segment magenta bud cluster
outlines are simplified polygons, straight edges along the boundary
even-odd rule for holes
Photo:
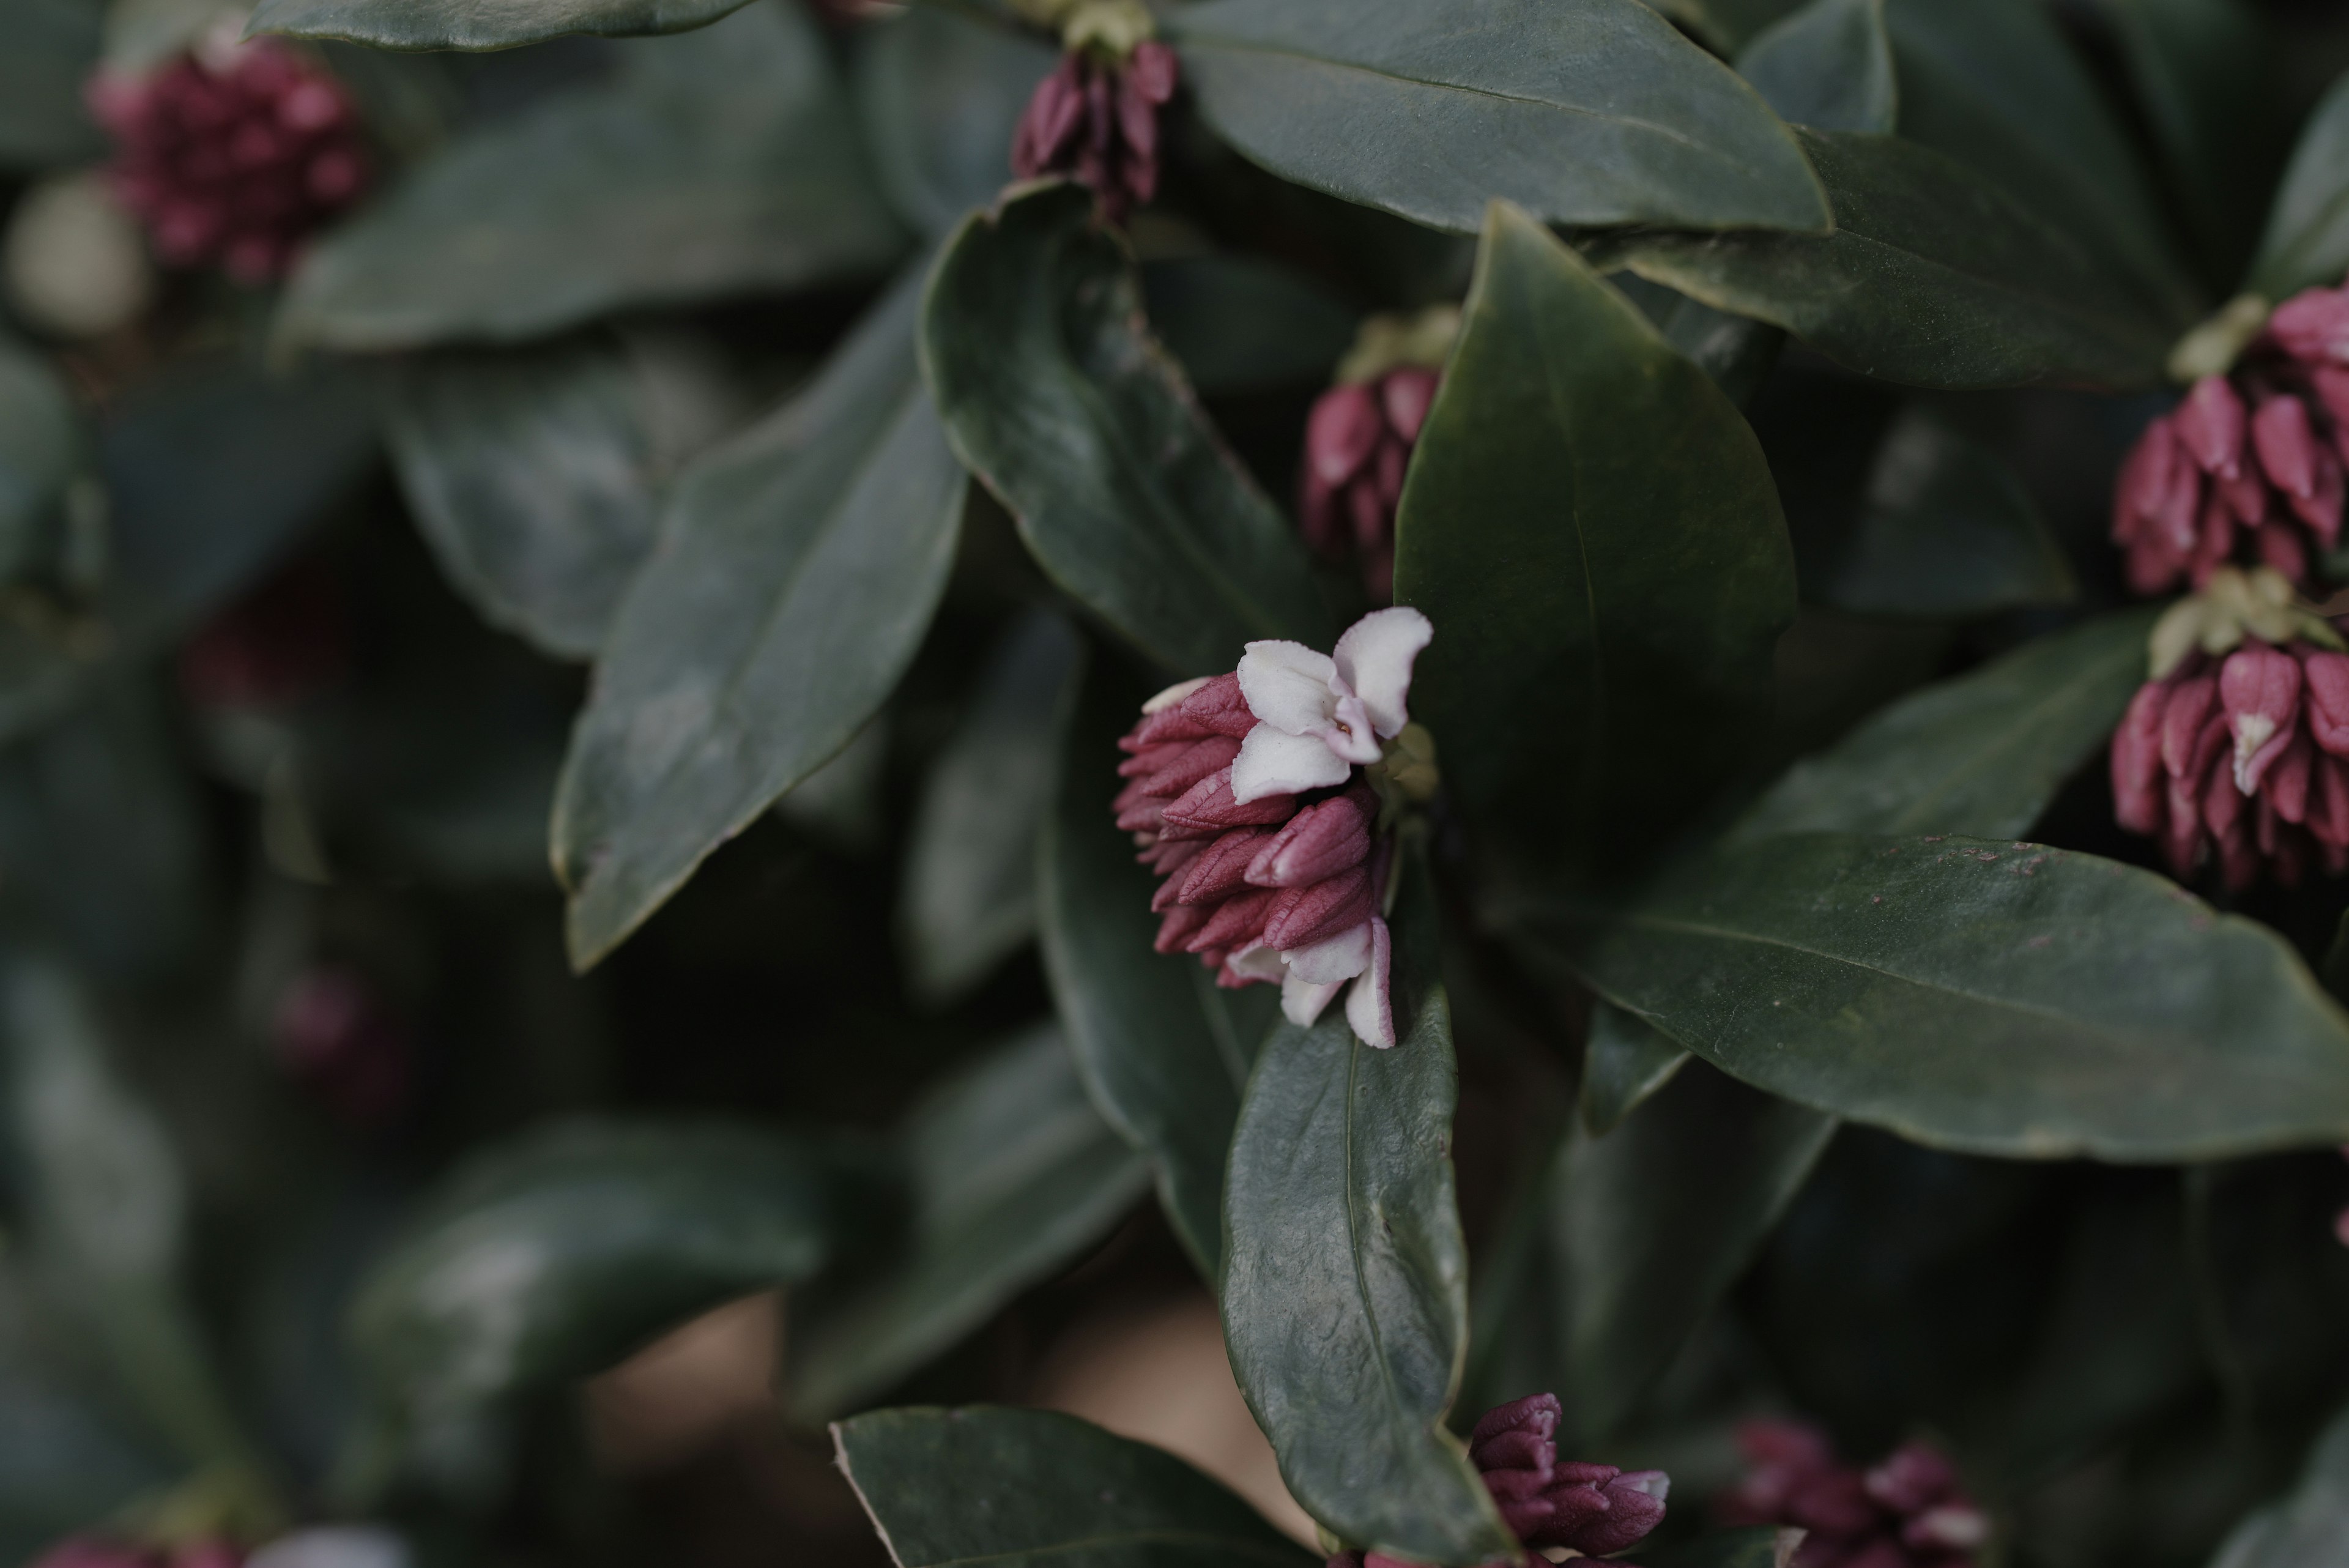
[[[1177,57],[1165,44],[1145,39],[1123,60],[1112,60],[1087,47],[1066,50],[1055,70],[1037,86],[1016,130],[1011,153],[1012,171],[1021,179],[1069,175],[1094,190],[1111,220],[1122,223],[1133,207],[1148,203],[1154,196],[1159,176],[1159,112],[1173,98],[1178,80]]]
[[[226,1541],[204,1540],[169,1548],[149,1546],[84,1534],[60,1541],[31,1563],[29,1568],[241,1568],[245,1555]]]
[[[1357,559],[1367,592],[1374,602],[1386,603],[1392,598],[1395,515],[1409,460],[1434,397],[1439,375],[1428,368],[1406,366],[1389,370],[1371,381],[1336,385],[1322,394],[1309,413],[1299,504],[1300,529],[1309,546],[1328,559]]]
[[[1737,1442],[1750,1468],[1735,1489],[1717,1502],[1717,1511],[1729,1525],[1792,1525],[1806,1532],[1792,1568],[1975,1568],[1975,1552],[1990,1540],[1990,1520],[1962,1491],[1955,1469],[1937,1449],[1922,1442],[1909,1442],[1868,1470],[1841,1464],[1824,1433],[1804,1423],[1763,1420],[1744,1423]]]
[[[272,1020],[271,1041],[280,1066],[343,1121],[357,1127],[377,1127],[393,1118],[408,1101],[412,1054],[405,1032],[376,988],[357,971],[340,965],[318,965],[298,975],[281,995]]]
[[[89,82],[86,94],[93,113],[114,136],[119,149],[109,172],[119,197],[145,224],[160,260],[171,266],[219,265],[243,283],[260,284],[281,276],[311,234],[357,199],[369,182],[370,166],[349,100],[339,84],[285,47],[264,39],[226,47],[200,49],[139,77],[99,75]]]
[[[2155,596],[2187,583],[2199,588],[2220,565],[2251,561],[2272,566],[2303,587],[2313,576],[2312,548],[2328,551],[2339,542],[2349,461],[2349,288],[2306,290],[2278,307],[2232,373],[2199,379],[2175,410],[2148,425],[2124,462],[2115,490],[2112,537],[2125,550],[2127,576],[2134,592]]]
[[[2349,869],[2349,656],[2300,641],[2282,647],[2251,639],[2220,659],[2196,651],[2166,676],[2140,687],[2113,740],[2110,771],[2117,820],[2126,829],[2158,838],[2173,869],[2183,878],[2214,855],[2226,887],[2239,890],[2256,882],[2264,867],[2287,887],[2297,883],[2313,857],[2334,876]]]

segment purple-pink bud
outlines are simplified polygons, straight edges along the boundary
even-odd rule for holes
[[[1387,422],[1405,447],[1416,443],[1438,386],[1438,373],[1431,369],[1406,366],[1389,372],[1381,381],[1381,400]]]
[[[1172,898],[1162,888],[1160,896],[1171,903],[1201,904],[1219,902],[1247,887],[1247,872],[1271,834],[1264,828],[1246,827],[1235,829],[1217,837],[1192,862]],[[1170,878],[1167,887],[1175,888],[1174,879]]]
[[[1226,768],[1193,785],[1163,811],[1161,832],[1170,837],[1210,836],[1238,826],[1272,825],[1285,821],[1296,808],[1296,796],[1284,794],[1266,796],[1245,804],[1237,802],[1232,789],[1230,769]]]
[[[2125,829],[2147,836],[2158,831],[2161,821],[2161,786],[2164,772],[2161,756],[2162,717],[2169,695],[2161,682],[2147,682],[2137,691],[2112,742],[2110,769],[2116,819]]]
[[[2213,375],[2198,379],[2172,418],[2177,434],[2205,473],[2231,477],[2238,473],[2246,431],[2246,412],[2242,400],[2225,377]]]
[[[1246,872],[1246,880],[1259,887],[1292,887],[1319,881],[1368,860],[1371,826],[1377,813],[1376,798],[1366,785],[1357,784],[1343,794],[1300,811],[1261,846]]]
[[[2328,361],[2349,366],[2349,290],[2310,288],[2279,305],[2270,317],[2267,334],[2292,358],[2305,361]]]
[[[2290,742],[2298,712],[2302,680],[2300,662],[2280,649],[2262,644],[2248,644],[2230,654],[2220,670],[2220,694],[2235,743],[2234,781],[2241,794],[2254,794],[2266,771]]]
[[[1665,1516],[1668,1480],[1662,1471],[1648,1470],[1617,1475],[1597,1489],[1608,1506],[1603,1513],[1569,1527],[1556,1521],[1536,1533],[1539,1539],[1527,1544],[1567,1547],[1590,1557],[1604,1557],[1628,1549],[1649,1534]]]
[[[2349,654],[2311,649],[2301,652],[2305,707],[2310,731],[2317,745],[2336,757],[2349,756]]]
[[[1359,866],[1308,886],[1263,890],[1269,901],[1262,930],[1265,943],[1285,952],[1315,944],[1364,923],[1375,911],[1369,867]]]
[[[1356,383],[1332,387],[1318,399],[1308,415],[1305,452],[1310,472],[1325,484],[1334,487],[1349,482],[1369,461],[1384,431],[1384,421],[1371,389]]]
[[[2297,396],[2279,395],[2263,400],[2252,421],[2252,434],[2262,469],[2273,484],[2291,494],[2304,497],[2315,494],[2317,444],[2306,405]]]
[[[1939,1451],[1925,1444],[1912,1442],[1902,1446],[1866,1474],[1864,1486],[1868,1495],[1886,1508],[1902,1514],[1913,1513],[1949,1496],[1955,1489],[1959,1479],[1952,1466]]]

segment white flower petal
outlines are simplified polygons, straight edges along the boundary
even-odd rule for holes
[[[1371,923],[1367,921],[1317,943],[1288,951],[1285,956],[1289,973],[1314,983],[1336,983],[1363,973],[1371,961],[1373,942]]]
[[[1282,1011],[1288,1021],[1301,1027],[1311,1026],[1345,982],[1317,984],[1305,981],[1292,973],[1282,983]]]
[[[1293,641],[1264,640],[1249,642],[1237,670],[1243,695],[1256,719],[1290,735],[1309,735],[1328,727],[1337,696],[1330,684],[1336,667],[1331,658]]]
[[[1285,981],[1288,971],[1284,957],[1278,950],[1259,942],[1239,952],[1228,955],[1225,962],[1234,972],[1248,978],[1270,981]]]
[[[1330,728],[1319,732],[1318,737],[1335,754],[1351,763],[1367,764],[1380,761],[1384,750],[1364,702],[1350,694],[1337,700]]]
[[[1350,764],[1331,752],[1320,740],[1284,733],[1269,723],[1258,723],[1249,731],[1232,766],[1232,785],[1235,801],[1243,804],[1273,795],[1343,784],[1350,774]]]
[[[1348,629],[1336,646],[1334,663],[1339,679],[1365,703],[1379,736],[1392,738],[1408,722],[1407,701],[1414,659],[1433,639],[1433,625],[1422,612],[1408,607],[1397,607],[1369,613]]]
[[[1371,962],[1366,971],[1351,982],[1344,1013],[1356,1037],[1372,1048],[1386,1049],[1397,1044],[1392,1012],[1392,941],[1386,921],[1375,916],[1368,922],[1373,941]]]

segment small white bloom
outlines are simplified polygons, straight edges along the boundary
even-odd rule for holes
[[[1237,670],[1242,693],[1257,722],[1246,737],[1233,766],[1232,789],[1237,803],[1344,784],[1354,765],[1378,762],[1384,741],[1400,732],[1408,721],[1407,701],[1413,661],[1433,637],[1426,616],[1405,606],[1373,612],[1355,623],[1340,639],[1333,658],[1288,640],[1250,642]]]

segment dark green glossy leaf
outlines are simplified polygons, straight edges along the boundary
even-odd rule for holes
[[[1098,221],[1091,192],[1076,184],[1034,188],[966,223],[948,244],[932,276],[923,324],[923,362],[956,452],[1012,513],[1037,562],[1066,590],[1169,670],[1190,676],[1233,669],[1247,640],[1283,637],[1326,648],[1335,634],[1297,533],[1223,446],[1174,363],[1148,332],[1131,254]]]
[[[1765,708],[1772,645],[1793,617],[1793,566],[1770,475],[1750,431],[1713,382],[1670,348],[1624,298],[1522,212],[1495,206],[1460,340],[1423,433],[1402,496],[1398,529],[1397,598],[1429,614],[1435,639],[1417,666],[1412,713],[1435,733],[1445,777],[1474,832],[1541,857],[1619,864],[1641,851],[1735,765],[1750,726]]]
[[[2116,296],[2110,281],[2083,253],[1971,170],[1931,151],[1899,139],[1796,130],[1832,198],[1838,227],[1831,235],[1644,234],[1588,241],[1586,247],[1604,269],[1624,266],[1715,306],[1779,325],[1851,369],[1886,379],[1952,390],[2054,382],[2123,389],[2158,384],[2173,331],[2159,317]]]
[[[833,1427],[839,1461],[899,1568],[940,1568],[982,1561],[1012,1568],[1069,1563],[1073,1568],[1207,1568],[1250,1563],[1271,1568],[1309,1568],[1315,1559],[1269,1526],[1230,1490],[1160,1449],[1118,1437],[1072,1417],[1047,1411],[988,1407],[916,1407],[874,1411]]]
[[[1710,1533],[1661,1549],[1640,1548],[1642,1563],[1654,1568],[1790,1568],[1806,1533],[1792,1527],[1764,1526]]]
[[[67,489],[87,461],[86,439],[64,383],[41,355],[0,330],[0,581],[14,581],[55,549]]]
[[[797,6],[761,3],[717,27],[678,38],[628,45],[614,80],[568,89],[450,144],[385,196],[311,249],[288,286],[276,327],[282,340],[351,349],[385,349],[464,339],[509,341],[544,334],[623,306],[686,303],[754,290],[784,289],[878,271],[902,252],[902,237],[866,174],[851,110],[812,18]]]
[[[1885,433],[1854,514],[1816,528],[1794,519],[1798,571],[1806,598],[1852,614],[1957,618],[2070,601],[2078,589],[2062,551],[2020,481],[1992,451],[1913,405],[1895,419]]]
[[[2144,677],[2152,610],[2115,612],[2035,641],[1965,675],[1925,688],[1888,707],[1834,747],[1791,768],[1737,826],[1743,839],[1786,832],[1955,833],[1988,838],[2013,838],[2027,832],[2064,783],[2103,746]]]
[[[899,1129],[896,1147],[914,1200],[909,1229],[875,1272],[823,1284],[793,1302],[785,1385],[789,1407],[802,1418],[827,1417],[869,1400],[968,1334],[1024,1287],[1059,1269],[1109,1230],[1147,1187],[1147,1168],[1092,1109],[1059,1030],[1047,1026],[1030,1033],[933,1090]]]
[[[2335,82],[2307,119],[2272,203],[2246,287],[2273,302],[2310,286],[2338,286],[2349,266],[2349,75]]]
[[[1957,6],[1936,0],[1885,0],[1885,14],[1899,70],[1901,135],[1969,164],[2092,256],[2107,275],[2181,330],[2204,303],[2178,255],[2150,180],[2129,139],[2049,13],[2033,0],[1970,0]]]
[[[2349,1411],[2333,1419],[2313,1448],[2297,1486],[2288,1497],[2251,1515],[2229,1536],[2209,1568],[2349,1568]]]
[[[1744,83],[1634,0],[1215,0],[1171,14],[1165,26],[1208,123],[1247,157],[1284,178],[1438,228],[1474,233],[1490,199],[1512,201],[1543,221],[1582,225],[1651,223],[1694,228],[1759,226],[1817,231],[1828,223],[1823,197],[1785,128]]]
[[[1165,1212],[1195,1263],[1210,1282],[1217,1277],[1223,1252],[1223,1178],[1240,1097],[1263,1037],[1277,1017],[1276,987],[1220,991],[1192,956],[1152,950],[1160,918],[1149,910],[1156,879],[1134,860],[1130,836],[1115,828],[1110,802],[1119,787],[1115,739],[1135,722],[1139,695],[1108,660],[1099,659],[1069,704],[1057,789],[1040,848],[1038,877],[1044,959],[1057,1009],[1094,1103],[1130,1142],[1151,1158]]]
[[[1018,121],[1038,82],[1054,67],[1056,56],[1040,36],[1007,25],[986,25],[950,6],[918,5],[874,32],[858,62],[854,83],[857,105],[880,182],[900,217],[925,234],[944,235],[977,206],[987,205],[1011,178],[1009,156]]]
[[[626,36],[676,33],[706,26],[740,7],[745,0],[259,0],[246,34],[278,33],[305,37],[343,39],[380,48],[408,50],[496,50],[572,35]]]
[[[1655,0],[1654,8],[1682,24],[1723,56],[1733,57],[1751,43],[1760,33],[1801,7],[1805,0]]]
[[[1335,1005],[1310,1029],[1282,1023],[1264,1044],[1235,1128],[1226,1189],[1223,1318],[1232,1366],[1251,1409],[1272,1442],[1288,1490],[1316,1520],[1347,1542],[1426,1563],[1478,1563],[1515,1550],[1446,1416],[1461,1379],[1467,1337],[1466,1265],[1449,1153],[1456,1081],[1446,1000],[1438,980],[1433,893],[1423,867],[1408,866],[1397,911],[1393,1009],[1399,1044],[1382,1052],[1359,1043]]]
[[[418,525],[453,584],[490,620],[558,658],[587,659],[598,649],[617,602],[651,547],[666,482],[676,464],[721,431],[732,411],[727,391],[709,370],[683,358],[629,357],[609,343],[584,341],[530,352],[440,354],[409,365],[395,383],[386,422],[388,446]]]
[[[1079,636],[1055,613],[1037,610],[1009,634],[981,677],[977,693],[926,782],[907,845],[899,927],[915,990],[934,1002],[948,1001],[973,985],[1034,933],[1037,919],[1036,849],[1054,784],[1058,706],[1082,652]]]
[[[881,706],[924,635],[952,562],[966,486],[916,374],[912,348],[919,276],[910,275],[876,307],[804,394],[690,467],[679,479],[656,549],[616,613],[564,767],[552,830],[556,868],[572,893],[566,929],[574,962],[591,964],[642,922],[711,851],[843,748]]]
[[[91,0],[0,0],[0,36],[8,41],[0,53],[0,169],[38,169],[91,159],[104,152],[104,140],[82,102],[81,87],[99,56],[102,7]]]
[[[1647,1018],[1716,1065],[1767,1091],[1937,1147],[2034,1159],[2082,1154],[2123,1162],[2172,1162],[2349,1139],[2349,1023],[2272,929],[2218,913],[2160,877],[2089,856],[1999,839],[1795,834],[1721,846],[1683,859],[1616,909],[1550,908],[1526,923],[1538,948],[1562,953],[1596,991]]]
[[[1356,336],[1355,315],[1315,282],[1283,265],[1252,256],[1208,254],[1145,263],[1143,275],[1150,323],[1199,393],[1211,396],[1326,380]]]
[[[1670,344],[1711,377],[1729,400],[1742,409],[1748,407],[1782,352],[1786,334],[1775,327],[1717,310],[1671,289],[1624,271],[1609,280],[1638,306]]]
[[[1600,999],[1592,1005],[1578,1108],[1584,1128],[1591,1137],[1603,1138],[1636,1108],[1666,1086],[1691,1059],[1685,1048],[1638,1016]]]
[[[1888,134],[1895,130],[1899,93],[1884,14],[1885,0],[1815,0],[1762,32],[1738,56],[1738,68],[1783,119],[1823,130]]]

